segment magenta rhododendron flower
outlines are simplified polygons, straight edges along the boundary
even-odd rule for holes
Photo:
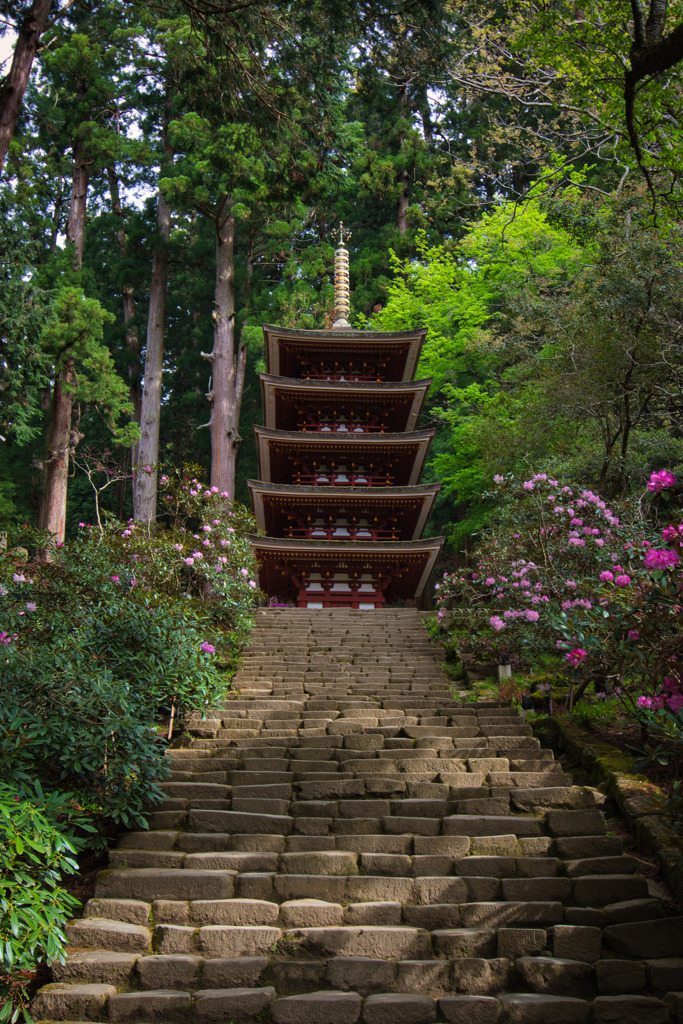
[[[200,644],[200,649],[202,652],[211,654],[215,653],[215,646],[205,641]]]
[[[660,493],[664,490],[674,486],[677,481],[677,477],[669,471],[665,470],[661,470],[658,472],[653,472],[647,484],[647,489],[654,493]]]
[[[642,694],[637,701],[637,705],[640,707],[652,707],[653,703],[652,699]]]
[[[621,574],[616,577],[614,581],[616,586],[628,586],[631,582],[631,578],[626,574]]]
[[[566,656],[566,660],[574,667],[580,666],[586,657],[588,652],[584,649],[578,648],[574,648]]]
[[[609,570],[605,570],[600,573],[599,577],[600,581],[605,582],[614,582],[614,574]]]
[[[658,550],[651,547],[647,553],[644,562],[645,569],[665,569],[676,566],[680,560],[677,552],[673,549],[667,550]]]

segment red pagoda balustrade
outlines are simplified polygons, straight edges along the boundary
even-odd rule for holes
[[[346,584],[326,580],[316,584],[312,583],[300,589],[297,599],[297,607],[307,607],[318,602],[323,608],[348,607],[359,609],[361,605],[369,605],[379,608],[384,607],[385,597],[382,591],[376,584],[358,583],[354,581]]]
[[[400,536],[396,530],[386,529],[377,529],[366,527],[332,527],[313,526],[309,527],[288,527],[288,536],[308,539],[351,540],[399,540]]]
[[[357,473],[333,472],[327,473],[322,471],[315,473],[296,473],[293,480],[296,484],[312,486],[369,487],[384,487],[393,485],[395,477],[384,474],[369,474],[361,472]]]
[[[308,432],[339,433],[385,433],[386,429],[384,424],[371,423],[363,423],[355,421],[341,422],[336,423],[331,421],[321,420],[317,421],[312,419],[305,422],[301,422],[297,423],[297,429]]]

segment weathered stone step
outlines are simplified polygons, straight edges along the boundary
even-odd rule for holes
[[[455,703],[417,611],[389,609],[379,612],[281,610],[258,612],[253,642],[236,676],[234,694],[206,720],[195,716],[182,743],[170,752],[174,775],[162,785],[167,799],[150,814],[151,831],[122,835],[82,920],[68,925],[72,949],[64,965],[54,967],[58,990],[43,989],[36,1003],[44,1020],[257,1024],[426,1024],[673,1024],[683,1013],[683,980],[682,919],[667,917],[617,837],[609,836],[593,791],[576,785],[512,707]]]

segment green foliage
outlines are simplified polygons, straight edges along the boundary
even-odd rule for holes
[[[0,716],[0,777],[10,780],[39,778],[47,789],[67,791],[102,825],[110,820],[123,827],[144,826],[144,807],[161,797],[155,781],[167,774],[164,747],[154,728],[174,707],[177,714],[205,710],[219,699],[229,683],[224,671],[233,666],[249,627],[249,610],[257,597],[252,550],[244,538],[244,528],[253,525],[245,513],[208,491],[208,499],[202,492],[189,497],[190,509],[177,500],[174,523],[184,510],[187,524],[202,525],[194,517],[211,512],[211,540],[207,547],[198,534],[190,540],[200,548],[195,557],[179,552],[188,525],[169,530],[159,526],[154,534],[110,521],[100,530],[83,526],[78,539],[65,547],[53,562],[20,567],[6,557],[0,565],[6,615],[2,639],[4,658],[0,671],[4,698]]]
[[[521,210],[508,203],[481,218],[460,241],[434,247],[420,240],[417,257],[394,261],[395,277],[386,307],[371,320],[371,327],[389,330],[424,324],[429,329],[418,373],[434,379],[426,414],[439,428],[428,472],[442,481],[444,497],[452,499],[447,530],[454,545],[490,524],[496,508],[495,495],[480,501],[493,472],[524,472],[527,464],[551,468],[597,487],[609,497],[625,494],[653,468],[677,463],[683,453],[682,441],[671,427],[683,411],[680,400],[683,371],[678,338],[683,317],[680,242],[675,227],[657,232],[642,214],[643,195],[638,190],[608,201],[597,201],[577,173],[574,182],[555,197],[529,201]]]
[[[520,486],[513,478],[496,477],[500,505],[496,525],[486,533],[473,553],[471,567],[444,576],[436,586],[439,613],[447,632],[459,630],[459,650],[487,661],[504,656],[517,667],[536,667],[542,659],[557,658],[563,666],[564,688],[548,680],[534,686],[554,697],[567,696],[569,707],[593,684],[596,696],[608,690],[619,698],[631,715],[661,692],[680,692],[680,551],[683,526],[669,525],[658,534],[651,522],[657,515],[679,517],[671,506],[677,499],[662,497],[674,489],[677,478],[665,471],[653,475],[649,483],[650,509],[645,498],[610,506],[591,490],[561,484],[544,473],[534,474]]]
[[[78,869],[74,856],[77,849],[55,817],[61,808],[48,804],[45,808],[44,795],[38,786],[32,799],[16,788],[0,782],[0,933],[1,969],[4,979],[0,985],[0,1022],[16,1021],[22,1011],[23,999],[15,1009],[10,998],[10,983],[21,976],[20,971],[33,969],[38,960],[45,958],[48,964],[58,960],[63,962],[66,942],[64,923],[80,903],[59,885],[63,875],[73,873]]]
[[[137,425],[127,421],[122,426],[119,422],[124,415],[130,415],[132,408],[128,398],[128,388],[116,372],[111,354],[102,342],[104,324],[114,319],[101,305],[98,300],[86,298],[78,288],[60,288],[54,296],[51,318],[42,336],[43,347],[52,359],[56,373],[67,371],[66,390],[72,394],[75,401],[93,404],[103,409],[116,442],[120,444],[130,444],[137,439],[139,432]]]
[[[675,697],[665,698],[639,709],[638,716],[645,739],[643,743],[637,747],[632,748],[636,754],[636,767],[641,771],[656,765],[671,767],[673,775],[678,776],[683,768],[683,700],[676,686]]]

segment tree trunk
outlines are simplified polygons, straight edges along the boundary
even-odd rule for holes
[[[0,86],[0,170],[2,170],[20,108],[30,77],[32,66],[49,13],[52,0],[34,0],[19,27],[10,72]]]
[[[409,178],[408,169],[403,169],[399,174],[400,191],[397,212],[397,227],[400,234],[405,235],[407,231],[407,212],[409,204],[409,192],[408,188]],[[401,87],[399,94],[400,114],[401,118],[407,117],[408,99],[408,94],[407,85],[405,82]],[[399,138],[401,148],[403,148],[405,139],[402,133]]]
[[[66,386],[74,380],[74,363],[70,359],[61,367],[57,366],[51,405],[51,413],[47,447],[48,451],[43,493],[39,514],[39,523],[53,536],[53,540],[60,543],[64,541],[67,493],[69,453],[73,443],[71,419],[74,399]],[[81,270],[84,245],[88,175],[88,166],[84,158],[84,145],[82,139],[75,139],[73,146],[73,170],[72,189],[66,237],[68,242],[74,245],[72,264],[74,270]],[[44,556],[50,557],[49,547]]]
[[[236,354],[235,336],[234,242],[235,234],[235,219],[228,213],[217,225],[216,252],[215,319],[213,350],[209,358],[212,370],[212,382],[208,396],[211,410],[209,425],[211,440],[211,485],[227,493],[230,499],[234,499],[236,454],[241,440],[238,430],[247,349],[241,346]]]
[[[39,529],[46,530],[52,537],[52,543],[44,550],[47,558],[53,542],[63,543],[65,536],[65,525],[69,456],[71,444],[71,426],[73,398],[67,387],[73,379],[74,370],[73,362],[69,360],[66,365],[58,371],[53,390],[50,423],[48,433],[45,483],[39,515]]]
[[[146,342],[146,353],[140,419],[140,436],[137,447],[137,465],[139,470],[134,469],[133,490],[134,518],[139,521],[150,522],[156,518],[160,419],[168,270],[169,260],[168,251],[171,223],[171,207],[163,194],[159,191],[157,209],[157,230],[159,239],[154,251],[153,257]],[[170,162],[173,158],[173,151],[169,144],[164,143],[165,158]],[[146,472],[144,466],[150,466]]]
[[[82,269],[83,254],[85,234],[87,193],[89,172],[89,163],[85,157],[85,148],[84,141],[80,138],[76,138],[73,144],[73,166],[72,191],[66,233],[66,241],[74,246],[73,258],[72,263],[74,270]]]
[[[133,410],[131,420],[136,423],[140,423],[141,415],[141,376],[139,339],[135,319],[135,306],[134,291],[132,285],[124,281],[122,285],[122,306],[127,348],[130,360],[128,369],[129,395]],[[127,242],[123,212],[120,200],[118,180],[114,168],[110,167],[107,171],[113,212],[119,221],[116,236],[120,254],[125,263],[127,257]],[[131,447],[131,465],[138,465],[138,442]]]

